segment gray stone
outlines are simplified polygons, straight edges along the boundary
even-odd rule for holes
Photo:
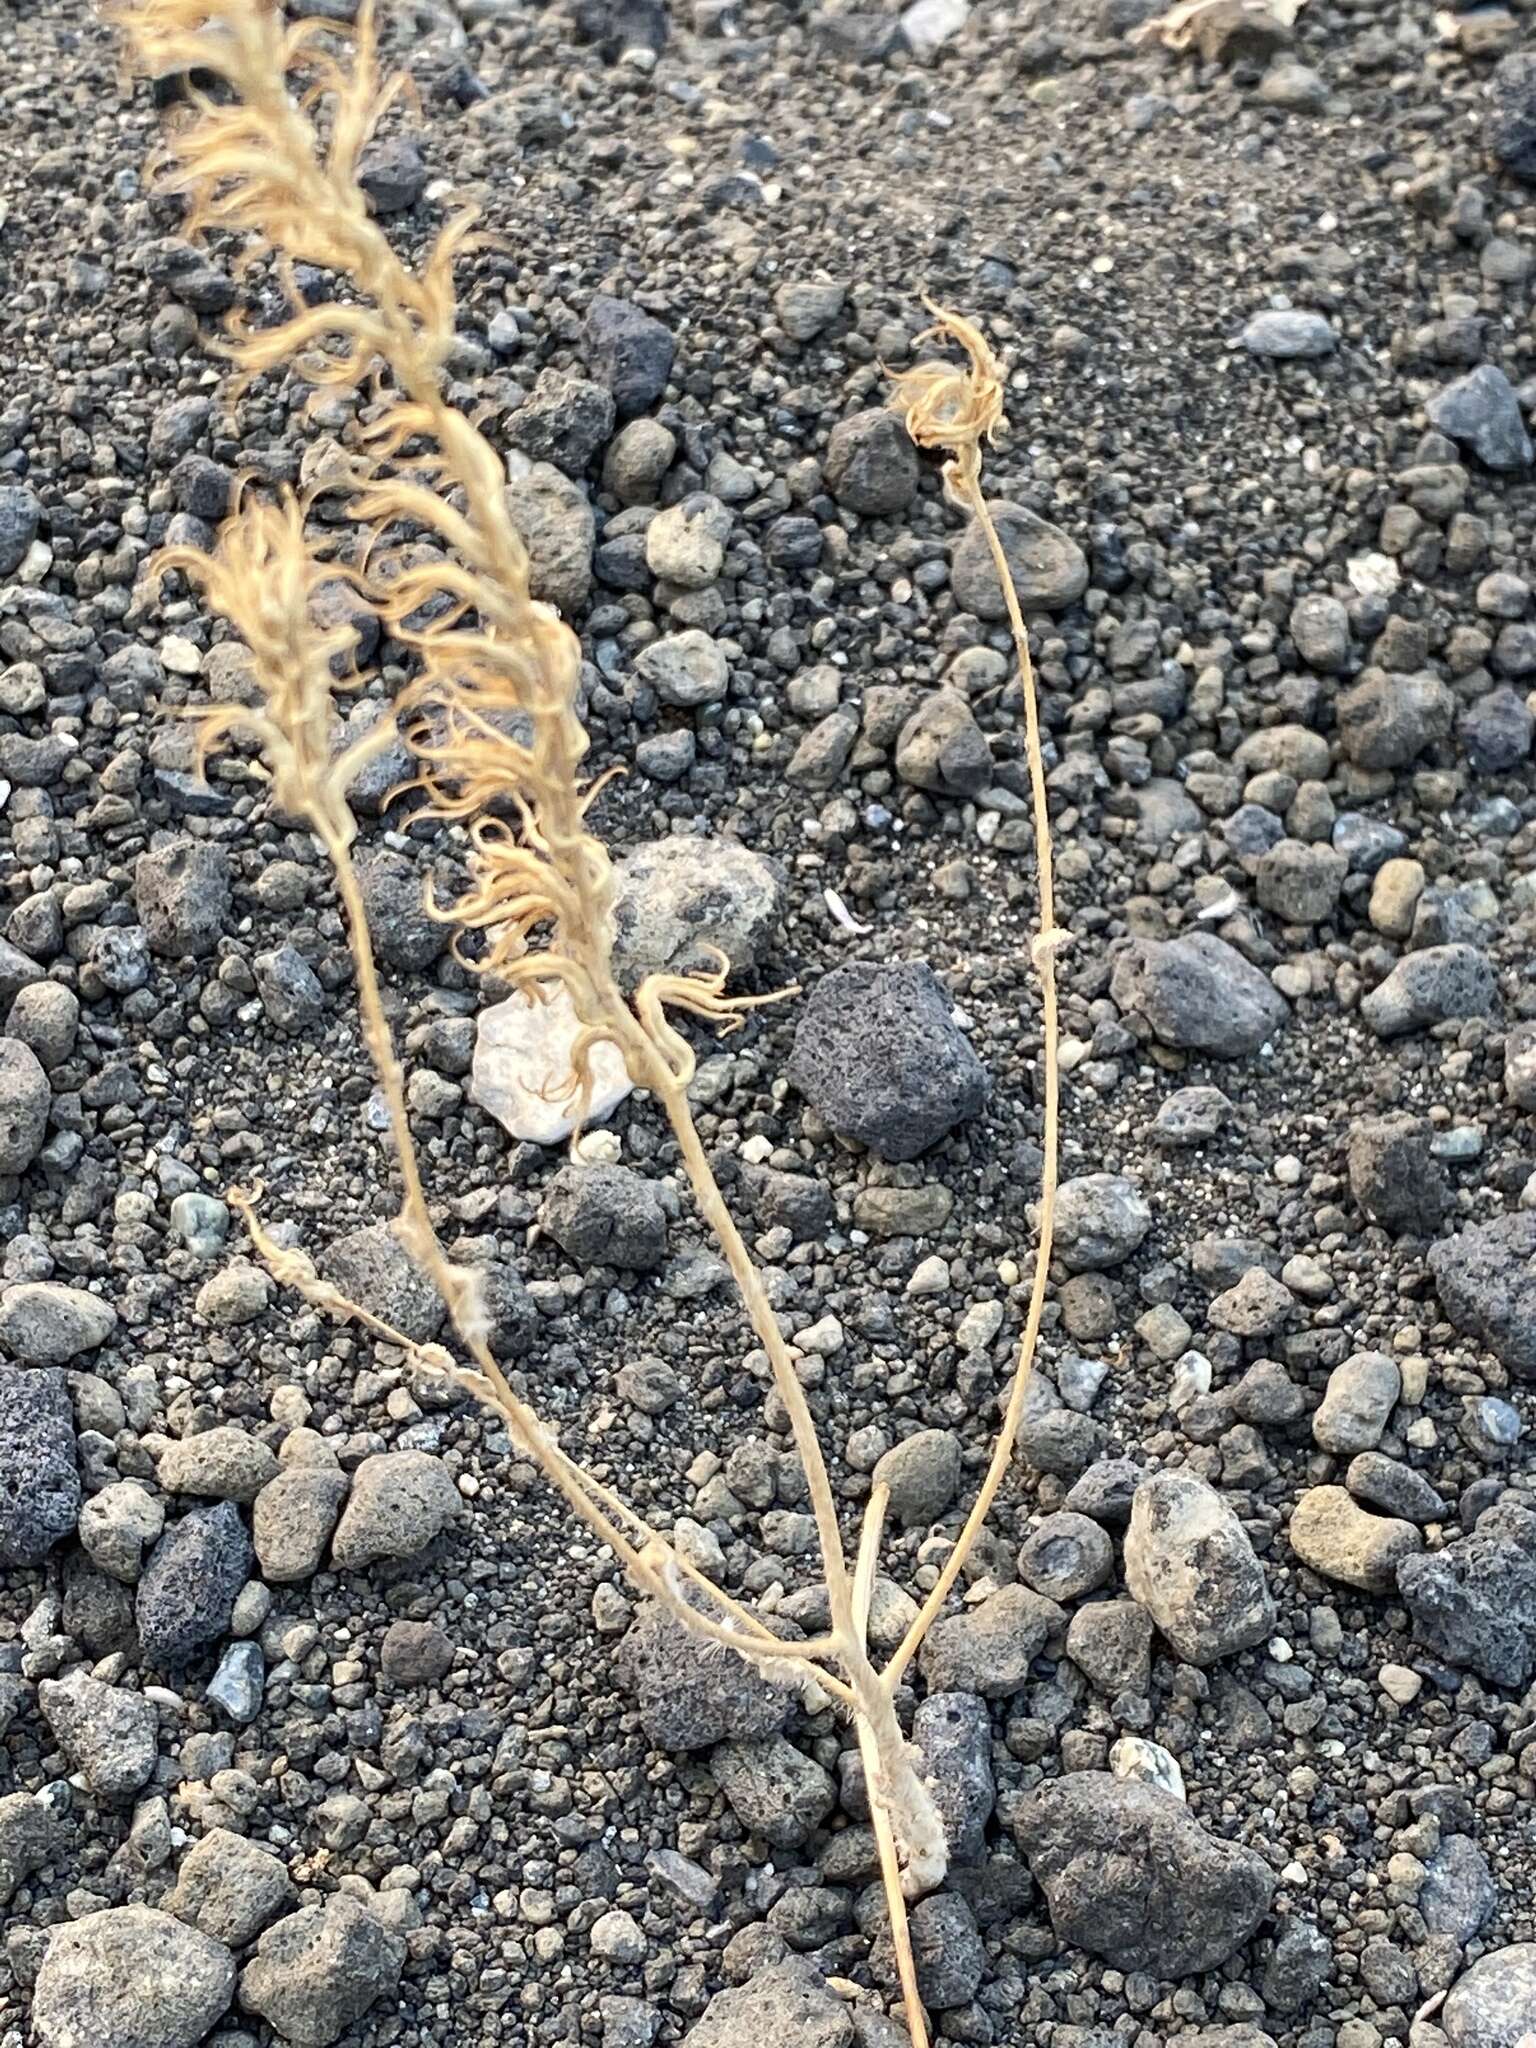
[[[301,1583],[320,1569],[351,1484],[345,1472],[320,1466],[300,1466],[282,1470],[257,1493],[253,1508],[253,1543],[263,1577],[271,1584]]]
[[[1416,1903],[1432,1936],[1443,1938],[1463,1948],[1478,1934],[1495,1909],[1499,1896],[1487,1858],[1470,1835],[1456,1834],[1445,1838],[1430,1860]]]
[[[698,2022],[685,2037],[684,2048],[776,2048],[854,2048],[856,2037],[852,2005],[829,1989],[820,1972],[808,1958],[797,1957],[756,1973],[747,1984],[717,1993]]]
[[[1388,1229],[1429,1237],[1439,1228],[1450,1193],[1444,1168],[1429,1150],[1433,1130],[1426,1121],[1400,1111],[1356,1121],[1349,1132],[1347,1162],[1351,1192],[1368,1218]]]
[[[147,1662],[174,1671],[227,1630],[236,1598],[249,1575],[252,1559],[250,1542],[235,1504],[225,1503],[192,1511],[165,1530],[151,1555],[138,1584],[135,1611],[140,1643]]]
[[[1425,408],[1431,424],[1471,451],[1491,470],[1506,471],[1523,468],[1531,462],[1533,452],[1515,389],[1502,369],[1484,362],[1437,394]]]
[[[1137,940],[1115,961],[1110,994],[1122,1012],[1143,1018],[1159,1042],[1175,1048],[1234,1058],[1256,1052],[1287,1021],[1287,1005],[1262,971],[1213,934],[1198,932],[1170,940]]]
[[[1263,310],[1250,318],[1242,333],[1242,344],[1249,353],[1260,357],[1280,360],[1320,358],[1331,354],[1336,346],[1336,337],[1329,321],[1319,314],[1302,310]]]
[[[235,1985],[235,1962],[227,1948],[168,1914],[139,1904],[94,1913],[52,1929],[34,1989],[31,2018],[35,2048],[195,2048],[227,2009]]]
[[[1099,1524],[1083,1514],[1071,1511],[1058,1511],[1048,1515],[1023,1541],[1017,1567],[1020,1580],[1036,1592],[1061,1605],[1079,1598],[1105,1584],[1113,1574],[1114,1554],[1111,1540]]]
[[[844,283],[824,280],[794,280],[782,284],[776,289],[774,301],[780,324],[788,337],[800,343],[813,339],[837,318],[846,300],[847,288]]]
[[[859,735],[859,718],[850,708],[839,708],[821,718],[801,740],[785,769],[786,780],[798,787],[813,789],[831,788],[841,775]]]
[[[426,1343],[437,1336],[447,1312],[435,1284],[409,1254],[391,1222],[381,1221],[362,1227],[330,1242],[318,1260],[322,1275],[351,1301],[373,1313],[415,1343]]]
[[[444,1530],[462,1517],[465,1504],[442,1460],[423,1450],[402,1450],[374,1454],[359,1465],[332,1544],[333,1563],[341,1570],[359,1570],[380,1559],[409,1559],[420,1555]]]
[[[1125,1547],[1125,1569],[1128,1592],[1145,1608],[1178,1657],[1203,1667],[1262,1641],[1274,1627],[1275,1611],[1263,1568],[1246,1533],[1230,1506],[1204,1481],[1188,1472],[1163,1472],[1143,1479],[1136,1489]]]
[[[534,463],[550,463],[571,478],[580,477],[612,434],[615,420],[614,396],[603,386],[573,372],[550,366],[540,372],[529,397],[502,425],[507,444]]]
[[[710,1644],[687,1629],[654,1600],[643,1604],[617,1652],[619,1675],[636,1696],[640,1720],[650,1741],[660,1750],[697,1751],[727,1739],[761,1740],[783,1729],[794,1695],[769,1679],[732,1650]]]
[[[233,900],[229,857],[224,848],[209,841],[183,838],[141,854],[134,868],[134,904],[149,945],[154,952],[172,958],[198,957],[213,951],[225,929]]]
[[[589,302],[583,338],[587,368],[612,394],[617,415],[622,419],[642,413],[664,394],[671,373],[675,351],[674,337],[664,323],[632,302],[598,292]]]
[[[1320,1449],[1339,1455],[1348,1455],[1376,1449],[1401,1392],[1401,1374],[1395,1361],[1383,1352],[1361,1351],[1347,1358],[1331,1373],[1324,1397],[1312,1420],[1313,1436]]]
[[[921,1670],[931,1692],[970,1692],[988,1699],[1012,1697],[1029,1682],[1031,1665],[1051,1638],[1063,1632],[1066,1618],[1060,1606],[1021,1585],[1003,1587],[976,1606],[940,1619],[931,1627],[920,1652]]]
[[[872,408],[839,422],[831,432],[824,467],[828,486],[839,505],[864,517],[889,517],[905,509],[917,491],[921,467],[919,457],[900,416],[889,408]]]
[[[1024,611],[1066,611],[1084,595],[1089,581],[1088,562],[1081,549],[1067,534],[1018,502],[994,499],[988,505]],[[955,597],[961,607],[988,621],[1006,619],[1006,605],[987,538],[978,521],[972,520],[952,551],[951,582]]]
[[[1399,1568],[1422,1549],[1423,1538],[1415,1524],[1366,1512],[1344,1487],[1326,1484],[1304,1492],[1293,1510],[1287,1533],[1291,1547],[1301,1562],[1323,1576],[1367,1592],[1386,1595],[1397,1587]]]
[[[1146,1609],[1132,1599],[1090,1603],[1074,1613],[1066,1638],[1067,1653],[1099,1691],[1112,1699],[1123,1694],[1145,1696],[1150,1680],[1153,1621]]]
[[[1222,1090],[1212,1085],[1199,1084],[1175,1090],[1160,1104],[1148,1133],[1153,1142],[1165,1150],[1184,1150],[1210,1142],[1219,1135],[1233,1111],[1233,1104]]]
[[[1485,119],[1485,134],[1490,152],[1499,165],[1526,184],[1536,183],[1536,52],[1518,48],[1505,54],[1495,67],[1488,88],[1488,109]]]
[[[736,975],[757,964],[776,938],[785,908],[785,876],[778,864],[731,839],[688,835],[643,842],[626,855],[615,871],[613,965],[621,984],[630,991],[649,974],[694,974],[715,971],[722,953]]]
[[[35,1566],[75,1528],[83,1492],[77,1466],[74,1418],[64,1374],[56,1369],[31,1369],[0,1366],[0,1567]]]
[[[39,532],[42,508],[39,500],[29,488],[15,484],[0,485],[0,578],[8,578],[21,566]]]
[[[1439,2026],[1454,2048],[1521,2048],[1536,2032],[1536,1943],[1522,1943],[1500,1948],[1479,1958],[1455,1983],[1438,2016]]]
[[[1398,1571],[1397,1590],[1412,1617],[1417,1639],[1450,1664],[1473,1670],[1490,1684],[1523,1688],[1536,1670],[1536,1516],[1522,1509],[1501,1507],[1484,1514],[1471,1534],[1439,1551],[1405,1558]]]
[[[429,879],[424,868],[388,847],[367,847],[354,856],[375,957],[380,965],[411,974],[424,974],[449,946],[450,926],[428,912]]]
[[[943,689],[925,696],[901,730],[895,749],[895,767],[903,783],[935,793],[956,796],[976,796],[986,789],[994,776],[991,750],[965,699],[953,690]]]
[[[657,514],[646,530],[646,561],[653,575],[684,591],[701,590],[713,584],[721,574],[733,520],[729,509],[710,493],[695,492]]]
[[[986,1953],[970,1906],[957,1892],[941,1891],[922,1898],[909,1910],[908,1923],[919,1994],[925,2007],[938,2012],[966,2007],[979,1989],[986,1970]],[[895,1990],[899,1980],[887,1922],[871,1949],[870,1970]]]
[[[1295,1299],[1282,1282],[1260,1266],[1253,1266],[1243,1273],[1236,1283],[1213,1299],[1208,1312],[1209,1320],[1218,1328],[1245,1339],[1269,1338],[1278,1333],[1290,1319],[1295,1307]]]
[[[1529,755],[1536,723],[1523,695],[1506,683],[1480,696],[1459,719],[1456,730],[1475,773],[1490,776],[1504,774],[1519,768]]]
[[[295,1900],[296,1890],[280,1857],[265,1847],[225,1828],[215,1828],[188,1850],[178,1870],[175,1888],[165,1901],[165,1909],[203,1934],[234,1949],[243,1948]]]
[[[84,1773],[92,1792],[101,1800],[119,1804],[139,1793],[151,1777],[158,1761],[158,1719],[155,1707],[142,1696],[91,1678],[82,1666],[58,1681],[43,1680],[38,1687],[38,1707],[71,1764]]]
[[[874,1483],[887,1485],[890,1491],[890,1512],[906,1527],[935,1523],[953,1501],[961,1480],[962,1456],[959,1439],[950,1431],[941,1429],[918,1430],[884,1452],[877,1462],[872,1475]]]
[[[80,1011],[79,999],[72,990],[53,982],[35,982],[17,990],[4,1025],[6,1036],[29,1047],[49,1074],[71,1056],[77,1040]],[[0,982],[5,977],[0,963]]]
[[[1360,1004],[1361,1017],[1378,1037],[1389,1039],[1425,1029],[1444,1021],[1488,1015],[1497,996],[1497,976],[1487,956],[1469,944],[1456,943],[1431,947],[1408,954]]]
[[[572,1160],[561,1167],[549,1184],[540,1212],[541,1228],[581,1267],[604,1265],[635,1271],[650,1271],[662,1264],[668,1251],[667,1216],[654,1183],[632,1170],[618,1165],[588,1165]]]
[[[258,1438],[235,1425],[219,1425],[209,1430],[169,1443],[157,1461],[157,1478],[169,1492],[195,1495],[203,1498],[250,1503],[278,1471],[277,1459],[271,1449]]]
[[[829,1773],[781,1734],[754,1741],[725,1741],[712,1751],[710,1769],[742,1827],[778,1848],[793,1849],[804,1845],[836,1804],[836,1787]]]
[[[1055,1242],[1057,1253],[1071,1272],[1106,1270],[1123,1262],[1140,1245],[1151,1225],[1151,1209],[1136,1183],[1120,1175],[1097,1173],[1068,1179],[1060,1187],[1056,1211]]]
[[[1285,1920],[1260,1984],[1265,2003],[1278,2013],[1293,2013],[1310,2005],[1332,1972],[1332,1949],[1326,1937],[1311,1923],[1291,1917]]]
[[[357,182],[367,196],[372,211],[379,216],[392,216],[413,207],[426,187],[428,173],[419,146],[412,136],[400,134],[372,137],[358,159]]]
[[[1445,682],[1431,670],[1406,675],[1373,668],[1364,671],[1355,685],[1337,698],[1336,712],[1341,743],[1349,760],[1359,767],[1374,771],[1408,767],[1427,746],[1450,734],[1456,702]]]
[[[987,1078],[979,1060],[952,1017],[949,997],[926,962],[881,965],[858,960],[820,978],[798,1020],[788,1078],[839,1136],[864,1144],[884,1160],[912,1160],[983,1107]]]
[[[938,1807],[951,1857],[958,1863],[979,1862],[985,1848],[985,1830],[995,1802],[991,1718],[986,1702],[974,1694],[959,1692],[930,1692],[913,1712],[912,1744],[920,1761],[920,1773]]]
[[[205,1700],[235,1726],[245,1727],[255,1720],[262,1706],[265,1686],[265,1661],[260,1645],[251,1639],[232,1643],[225,1651],[205,1691]],[[262,1588],[263,1601],[271,1598]],[[239,1623],[238,1611],[232,1620]]]
[[[1345,666],[1348,656],[1350,638],[1348,609],[1338,598],[1324,593],[1312,593],[1297,600],[1289,617],[1289,629],[1298,653],[1308,666],[1322,673],[1335,673]]]
[[[614,438],[607,451],[603,467],[603,484],[625,507],[653,501],[660,484],[675,457],[677,449],[676,435],[659,421],[646,417],[630,420]]]
[[[1266,1863],[1250,1849],[1210,1837],[1182,1801],[1147,1784],[1095,1772],[1077,1772],[1045,1783],[1015,1806],[1013,1829],[1046,1898],[1058,1939],[1102,1957],[1117,1969],[1145,1971],[1157,1979],[1180,1978],[1220,1967],[1249,1939],[1269,1910],[1276,1882]]]
[[[1536,1111],[1536,1021],[1514,1025],[1506,1036],[1504,1051],[1504,1090],[1512,1106],[1523,1111]]]
[[[325,991],[309,962],[295,946],[287,944],[257,955],[253,964],[258,993],[266,1020],[279,1032],[290,1035],[302,1034],[316,1024],[325,1010]]]
[[[452,1667],[455,1652],[453,1642],[436,1623],[396,1619],[386,1632],[380,1651],[380,1664],[384,1679],[395,1685],[432,1685],[438,1683]]]
[[[379,1999],[395,1994],[407,1952],[406,1943],[349,1894],[336,1892],[319,1905],[304,1908],[267,1927],[239,1978],[240,2006],[263,2017],[283,2041],[301,2048],[328,2048]]]
[[[1325,921],[1335,915],[1348,862],[1330,846],[1284,838],[1260,857],[1256,875],[1256,892],[1260,906],[1290,924],[1305,926]]]
[[[1420,1523],[1443,1520],[1448,1511],[1446,1503],[1422,1473],[1376,1451],[1366,1451],[1353,1458],[1345,1474],[1345,1486],[1354,1497],[1388,1516]]]
[[[1457,1329],[1484,1344],[1514,1376],[1536,1380],[1536,1211],[1521,1210],[1482,1224],[1476,1224],[1430,1247],[1429,1264],[1443,1310]]]
[[[0,1796],[0,1909],[8,1905],[25,1880],[50,1863],[63,1844],[46,1802],[30,1793],[19,1791]]]
[[[677,709],[693,709],[722,700],[728,691],[729,670],[725,655],[709,634],[698,628],[691,628],[659,638],[642,649],[635,661],[636,673],[655,690],[662,702]]]
[[[43,1146],[52,1097],[47,1074],[32,1048],[16,1038],[0,1037],[0,1176],[19,1176],[27,1170]]]
[[[509,482],[504,493],[509,518],[529,550],[531,595],[556,607],[567,619],[579,613],[586,604],[592,586],[592,564],[596,531],[594,511],[582,487],[551,462],[534,462]]]

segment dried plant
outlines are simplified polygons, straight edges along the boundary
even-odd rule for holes
[[[693,1633],[849,1714],[863,1753],[908,2027],[915,2048],[927,2043],[905,1905],[942,1882],[948,1858],[941,1819],[897,1720],[896,1689],[956,1580],[1010,1463],[1043,1308],[1056,1181],[1058,1079],[1051,852],[1028,635],[980,484],[980,445],[1002,424],[1002,375],[979,333],[951,314],[938,319],[967,363],[923,365],[897,380],[895,400],[918,444],[944,453],[948,492],[987,532],[1009,608],[1023,683],[1036,827],[1042,925],[1033,951],[1044,989],[1045,1166],[1035,1284],[1002,1429],[981,1492],[920,1614],[883,1670],[872,1662],[866,1639],[887,1495],[876,1485],[850,1558],[810,1408],[760,1275],[711,1171],[688,1106],[694,1052],[673,1018],[680,1011],[729,1030],[755,1000],[725,994],[728,961],[705,973],[653,975],[628,999],[614,976],[611,862],[587,820],[599,784],[581,777],[587,739],[576,710],[581,650],[569,625],[531,595],[529,555],[508,511],[502,465],[484,436],[443,397],[443,369],[454,334],[453,263],[474,232],[467,215],[449,222],[419,271],[406,268],[369,212],[356,178],[360,153],[399,86],[378,84],[370,14],[360,16],[352,60],[341,64],[329,24],[287,24],[268,0],[126,0],[115,12],[142,70],[211,74],[219,89],[193,98],[163,149],[159,189],[183,196],[192,228],[233,228],[289,275],[296,259],[340,272],[356,299],[308,307],[294,288],[291,318],[258,332],[232,321],[222,349],[245,378],[284,367],[321,391],[368,391],[362,458],[345,487],[351,517],[372,530],[366,568],[342,572],[311,540],[304,501],[246,499],[209,553],[174,548],[157,565],[190,575],[250,649],[260,702],[199,713],[205,753],[237,734],[257,741],[282,810],[308,822],[332,865],[347,921],[363,1030],[387,1106],[402,1188],[400,1240],[441,1291],[461,1355],[410,1339],[324,1282],[306,1253],[278,1245],[257,1217],[255,1195],[231,1194],[274,1277],[328,1313],[359,1323],[427,1369],[449,1375],[502,1416],[512,1437],[638,1584]],[[584,1109],[593,1048],[608,1042],[666,1115],[700,1212],[718,1241],[768,1365],[808,1481],[831,1619],[821,1638],[788,1643],[701,1574],[642,1517],[566,1453],[494,1359],[476,1271],[450,1259],[434,1228],[409,1126],[403,1076],[383,1006],[357,872],[347,788],[365,758],[390,744],[400,730],[419,756],[421,815],[467,828],[469,886],[435,913],[478,940],[474,961],[539,1000],[562,985],[579,1019],[569,1094]],[[315,626],[308,599],[341,572],[415,659],[418,672],[395,711],[342,753],[335,752],[334,658],[352,647],[351,629]],[[433,536],[441,553],[390,553],[400,529]]]

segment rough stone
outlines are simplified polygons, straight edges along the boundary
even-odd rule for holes
[[[200,1932],[234,1949],[243,1948],[293,1903],[297,1892],[280,1857],[264,1846],[222,1827],[213,1829],[187,1851],[178,1871],[176,1885],[165,1901],[165,1909]]]
[[[35,1566],[75,1528],[83,1491],[77,1466],[74,1418],[64,1374],[56,1369],[18,1368],[0,1365],[0,1567]]]
[[[152,1553],[138,1583],[135,1611],[140,1643],[148,1663],[175,1671],[227,1630],[236,1599],[250,1572],[253,1551],[237,1507],[230,1502],[192,1511],[166,1529]]]
[[[1169,1644],[1184,1661],[1203,1667],[1262,1641],[1274,1626],[1274,1607],[1262,1566],[1232,1508],[1205,1482],[1189,1472],[1165,1472],[1143,1479],[1136,1489],[1125,1546],[1126,1582],[1132,1597],[1146,1609]]]
[[[1255,1052],[1282,1027],[1288,1014],[1287,1005],[1265,975],[1228,944],[1209,933],[1197,932],[1172,940],[1137,940],[1115,961],[1110,994],[1122,1012],[1143,1018],[1158,1041],[1167,1046],[1235,1059]]]
[[[1436,1552],[1406,1558],[1398,1570],[1397,1588],[1411,1615],[1418,1640],[1449,1663],[1472,1670],[1489,1683],[1517,1688],[1525,1686],[1536,1669],[1536,1516],[1522,1509],[1501,1507],[1484,1514],[1469,1536]]]
[[[227,2010],[235,1984],[235,1961],[227,1948],[168,1914],[139,1904],[92,1913],[52,1929],[35,1984],[31,2018],[36,2048],[194,2048]]]
[[[158,1758],[158,1718],[154,1706],[141,1695],[96,1680],[79,1667],[60,1681],[43,1680],[38,1689],[38,1707],[68,1758],[85,1775],[93,1793],[104,1802],[121,1803],[139,1793],[154,1772]]]
[[[1065,1614],[1056,1603],[1020,1585],[1003,1587],[976,1606],[938,1620],[929,1631],[919,1654],[923,1675],[931,1692],[969,1692],[988,1699],[1008,1698],[1022,1690],[1029,1680],[1031,1665],[1051,1637],[1064,1630]]]
[[[884,1160],[912,1160],[981,1108],[986,1096],[986,1075],[969,1042],[954,1021],[948,996],[927,963],[851,962],[821,977],[800,1015],[788,1071],[790,1080],[839,1136],[862,1143]]]
[[[1117,1969],[1146,1971],[1156,1979],[1178,1978],[1217,1968],[1248,1940],[1269,1909],[1276,1879],[1254,1851],[1208,1836],[1183,1802],[1145,1783],[1121,1780],[1101,1772],[1075,1772],[1045,1783],[1016,1805],[1012,1819],[1013,1830],[1047,1899],[1053,1926],[1060,1940],[1100,1956]]]
[[[768,1679],[731,1650],[706,1645],[652,1600],[643,1605],[618,1650],[619,1675],[636,1696],[640,1720],[650,1741],[661,1750],[694,1752],[725,1740],[761,1740],[783,1729],[793,1695]]]
[[[615,869],[613,968],[625,989],[632,989],[649,974],[694,974],[715,971],[722,953],[736,975],[758,963],[777,936],[785,908],[785,876],[779,865],[733,840],[689,835],[644,842],[628,853]]]
[[[240,2006],[261,2015],[282,2039],[298,2048],[328,2048],[379,1999],[395,1993],[407,1951],[405,1942],[349,1894],[337,1892],[318,1905],[303,1908],[267,1927],[239,1978]]]
[[[1312,1488],[1303,1494],[1293,1510],[1287,1533],[1292,1549],[1304,1564],[1323,1576],[1374,1594],[1389,1594],[1396,1588],[1399,1566],[1422,1548],[1422,1535],[1412,1523],[1366,1512],[1343,1486],[1327,1485]]]
[[[1448,1020],[1487,1016],[1497,995],[1497,977],[1486,956],[1470,944],[1454,943],[1425,948],[1407,955],[1359,1005],[1363,1020],[1381,1038],[1389,1039],[1425,1029]]]
[[[1516,391],[1501,368],[1483,362],[1436,395],[1425,408],[1431,424],[1472,451],[1485,466],[1496,471],[1516,470],[1529,465],[1533,452]]]
[[[333,1562],[342,1570],[359,1570],[380,1559],[409,1559],[420,1555],[443,1531],[463,1516],[463,1502],[447,1468],[440,1459],[420,1449],[376,1453],[358,1466],[332,1545]]]
[[[1521,1210],[1486,1223],[1476,1224],[1430,1247],[1429,1263],[1441,1305],[1455,1328],[1484,1344],[1512,1374],[1522,1379],[1536,1379],[1536,1211]]]

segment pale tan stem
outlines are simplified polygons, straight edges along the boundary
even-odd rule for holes
[[[926,2017],[919,1990],[903,1887],[902,1868],[888,1803],[878,1795],[880,1762],[871,1725],[861,1717],[856,1726],[870,1797],[870,1807],[890,1925],[890,1932],[911,2048],[930,2048]]]
[[[978,1495],[935,1584],[883,1675],[890,1686],[898,1683],[952,1589],[991,1510],[1010,1465],[1029,1390],[1049,1280],[1059,1168],[1059,1034],[1055,955],[1064,935],[1056,924],[1052,843],[1036,684],[1025,622],[1005,552],[981,488],[978,460],[959,467],[959,488],[985,535],[1002,589],[1018,659],[1023,698],[1038,882],[1038,934],[1031,951],[1042,989],[1043,1134],[1037,1247],[1030,1296],[1014,1376],[999,1435]]]
[[[867,1645],[868,1626],[884,1522],[889,1502],[889,1485],[884,1481],[877,1481],[872,1489],[861,1528],[854,1580],[854,1617],[860,1640]]]

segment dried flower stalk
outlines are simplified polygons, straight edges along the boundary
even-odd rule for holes
[[[1041,927],[1033,951],[1044,989],[1045,1165],[1035,1286],[1003,1429],[980,1495],[918,1620],[883,1671],[867,1652],[868,1620],[886,1502],[875,1488],[851,1566],[813,1419],[761,1278],[710,1169],[687,1102],[695,1055],[669,1013],[682,1010],[729,1031],[758,999],[727,996],[728,961],[705,973],[653,975],[627,1000],[612,971],[612,867],[586,816],[598,786],[580,775],[588,740],[575,709],[581,650],[569,626],[530,594],[528,552],[508,513],[501,462],[481,433],[441,395],[454,329],[453,261],[473,238],[467,214],[448,222],[419,272],[405,267],[369,213],[356,176],[360,152],[400,87],[378,84],[371,13],[364,7],[350,64],[337,61],[329,23],[289,23],[261,0],[125,0],[116,15],[142,70],[213,73],[227,92],[199,98],[167,141],[159,187],[185,198],[191,228],[234,228],[286,270],[299,259],[339,271],[357,300],[307,307],[295,290],[288,321],[256,332],[233,321],[223,349],[245,378],[285,366],[319,389],[378,393],[356,475],[342,478],[352,516],[373,530],[373,569],[344,571],[314,549],[300,499],[249,500],[228,520],[212,553],[174,548],[157,565],[191,575],[250,648],[260,702],[199,713],[204,754],[237,734],[258,742],[282,809],[306,820],[330,859],[346,916],[363,1032],[387,1108],[403,1190],[396,1231],[441,1292],[466,1365],[441,1346],[416,1344],[324,1282],[305,1253],[279,1246],[257,1218],[254,1195],[231,1194],[274,1277],[329,1314],[353,1320],[484,1401],[634,1580],[698,1637],[733,1650],[782,1683],[813,1684],[853,1718],[864,1759],[912,2048],[928,2043],[906,1918],[906,1902],[942,1882],[948,1857],[941,1820],[896,1719],[895,1690],[960,1571],[1010,1462],[1043,1305],[1056,1181],[1058,1091],[1051,852],[1032,672],[1022,614],[980,487],[980,445],[1002,422],[1002,378],[980,334],[953,315],[938,320],[969,358],[965,369],[926,364],[898,379],[895,401],[919,445],[944,451],[950,494],[984,524],[1007,599],[1024,685],[1040,879]],[[386,1019],[357,872],[347,789],[364,761],[388,745],[404,729],[420,759],[424,815],[468,828],[470,885],[436,914],[483,942],[476,960],[536,999],[563,985],[580,1021],[569,1093],[585,1109],[593,1048],[607,1041],[665,1112],[700,1212],[717,1238],[769,1367],[808,1480],[831,1616],[824,1637],[788,1644],[694,1568],[642,1516],[566,1454],[493,1357],[476,1271],[450,1260],[434,1229],[410,1132],[402,1070]],[[317,586],[342,574],[418,661],[398,713],[335,754],[333,657],[352,649],[352,629],[315,627],[307,605]],[[404,524],[435,536],[441,557],[391,558],[387,537]]]

